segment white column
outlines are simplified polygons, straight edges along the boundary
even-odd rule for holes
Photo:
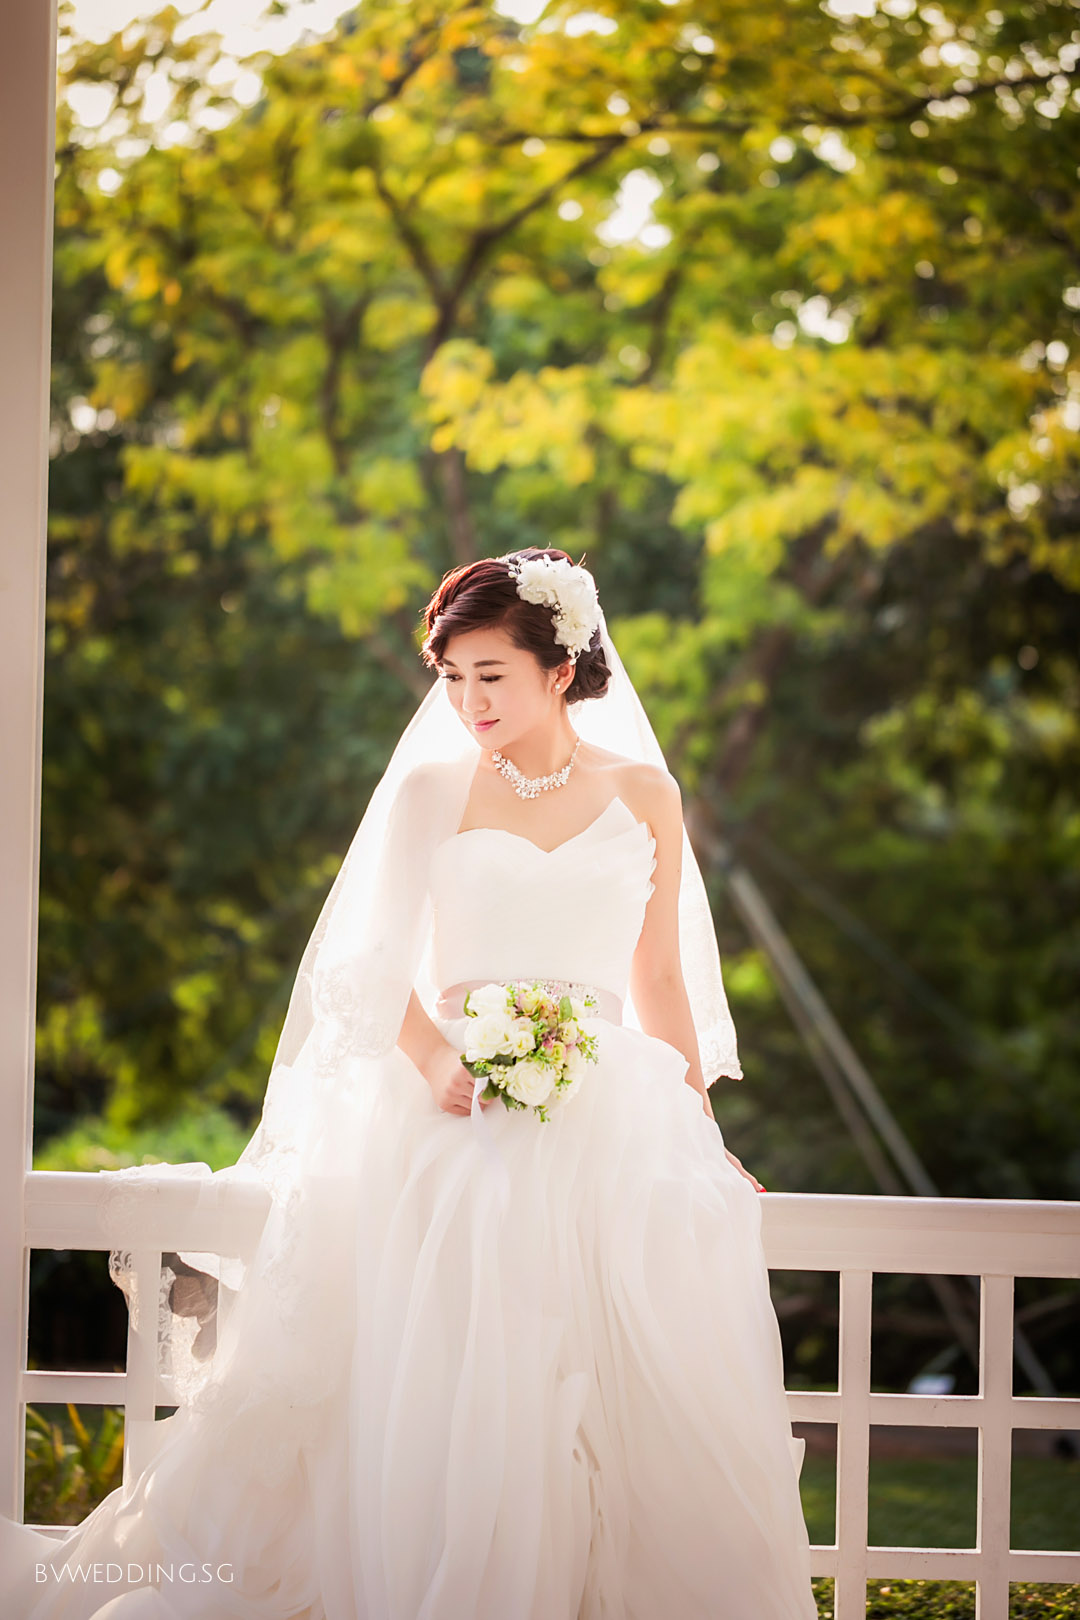
[[[23,1410],[19,1374],[23,1361],[26,1324],[26,1263],[23,1246],[24,1179],[31,1157],[40,805],[56,73],[56,0],[0,0],[0,593],[0,1302],[0,1510],[12,1518],[22,1514]]]

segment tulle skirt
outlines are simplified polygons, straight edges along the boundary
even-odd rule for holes
[[[253,1267],[224,1328],[216,1375],[198,1399],[162,1422],[154,1460],[59,1541],[0,1519],[4,1612],[21,1620],[728,1620],[816,1620],[798,1480],[802,1443],[791,1438],[779,1336],[761,1244],[759,1195],[726,1159],[721,1132],[685,1080],[685,1059],[665,1042],[596,1018],[600,1054],[578,1091],[545,1121],[497,1103],[470,1118],[440,1112],[424,1079],[402,1054],[356,1064],[326,1139],[308,1145],[303,1179],[270,1211]],[[466,1020],[440,1025],[457,1046]]]

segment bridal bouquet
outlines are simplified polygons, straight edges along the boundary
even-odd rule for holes
[[[597,1060],[597,1036],[585,1033],[581,1021],[596,1004],[595,998],[552,994],[540,983],[519,981],[506,985],[492,982],[467,993],[463,1009],[475,1022],[468,1031],[461,1062],[474,1077],[487,1079],[482,1098],[500,1097],[507,1108],[530,1108],[543,1120],[548,1120],[547,1105],[554,1099],[565,1101],[581,1086],[586,1062]]]

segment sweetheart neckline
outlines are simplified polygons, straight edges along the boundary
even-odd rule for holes
[[[617,802],[632,816],[634,826],[643,828],[650,838],[654,837],[648,823],[633,816],[633,812],[620,795],[616,794],[587,826],[549,849],[539,845],[525,835],[500,828],[479,827],[462,829],[450,835],[439,847],[444,847],[457,839],[477,833],[486,833],[504,836],[526,844],[540,855],[552,856],[583,837],[597,825]]]

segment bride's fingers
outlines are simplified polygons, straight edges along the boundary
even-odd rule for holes
[[[725,1153],[732,1166],[737,1169],[740,1174],[752,1184],[756,1191],[766,1191],[765,1187],[741,1162],[731,1150],[725,1147]]]
[[[475,1086],[475,1082],[471,1076],[467,1090],[466,1097],[466,1112],[471,1111],[472,1097]],[[479,1105],[482,1110],[485,1110],[493,1104],[498,1099],[494,1097],[487,1098],[481,1097]]]
[[[466,1095],[465,1100],[465,1106],[463,1106],[463,1113],[471,1113],[473,1110],[473,1092],[469,1091]],[[481,1097],[479,1104],[483,1108],[491,1108],[492,1103],[500,1102],[498,1097]]]

